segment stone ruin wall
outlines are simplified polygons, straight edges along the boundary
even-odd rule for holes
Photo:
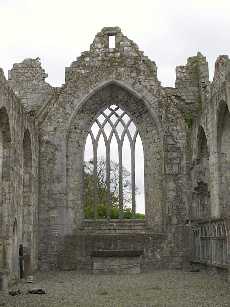
[[[41,231],[41,237],[49,235],[53,246],[45,244],[41,241],[41,264],[46,267],[68,266],[69,260],[68,254],[74,254],[75,263],[71,264],[71,268],[81,267],[77,260],[81,263],[86,259],[85,254],[79,255],[81,248],[75,248],[77,237],[82,235],[81,227],[83,222],[82,213],[79,208],[81,202],[76,203],[80,193],[80,187],[76,192],[76,185],[80,186],[80,178],[72,175],[81,172],[81,154],[76,152],[75,148],[82,147],[83,139],[78,136],[87,131],[90,122],[89,113],[95,114],[103,105],[104,101],[122,102],[118,95],[127,101],[126,105],[137,105],[141,112],[147,107],[148,112],[152,115],[152,127],[143,127],[143,137],[147,136],[149,132],[155,130],[155,135],[150,138],[149,143],[154,142],[153,147],[156,152],[146,158],[146,164],[145,184],[147,190],[146,199],[151,198],[155,203],[146,207],[146,213],[147,226],[150,230],[150,234],[146,240],[150,242],[145,257],[145,262],[157,266],[164,264],[179,266],[184,249],[183,242],[184,221],[186,213],[186,200],[182,192],[185,183],[183,174],[185,165],[183,153],[185,145],[185,136],[183,118],[174,106],[170,106],[168,98],[157,79],[155,63],[151,61],[139,50],[135,44],[122,34],[119,28],[106,28],[98,33],[88,52],[84,52],[66,71],[66,83],[62,88],[52,111],[47,114],[45,108],[43,112],[47,115],[41,124],[41,159],[40,182],[43,192],[41,196],[42,201],[40,209],[44,209],[45,220],[41,219],[45,226]],[[112,51],[108,48],[108,35],[116,34],[116,49]],[[170,192],[165,200],[162,191],[167,189],[170,185]],[[42,173],[48,170],[52,177],[52,181]],[[69,247],[65,245],[65,238],[64,233],[70,242]],[[112,89],[118,94],[110,98]],[[81,133],[76,134],[81,124]],[[54,159],[47,161],[48,155]],[[166,228],[169,234],[164,236]],[[51,223],[46,223],[49,216]],[[97,108],[92,112],[95,103]],[[89,110],[86,104],[89,100]],[[159,237],[153,233],[159,233]],[[59,243],[63,241],[63,246]]]
[[[41,269],[45,270],[61,268],[70,269],[90,268],[90,253],[99,247],[110,248],[103,233],[111,232],[106,225],[88,224],[84,222],[80,195],[81,177],[76,175],[81,173],[83,138],[95,114],[112,99],[121,104],[123,100],[131,113],[134,106],[143,116],[139,125],[143,125],[141,137],[146,138],[145,184],[146,190],[146,224],[144,228],[137,224],[129,225],[125,241],[120,241],[119,235],[112,238],[113,246],[125,246],[144,249],[143,269],[162,267],[180,267],[191,258],[191,246],[188,242],[192,232],[188,222],[193,219],[193,205],[199,195],[203,195],[210,208],[204,213],[211,217],[227,216],[229,211],[226,204],[222,206],[219,163],[218,144],[218,115],[224,116],[221,107],[224,103],[229,107],[229,59],[225,56],[220,56],[217,61],[213,83],[209,82],[208,64],[202,54],[189,58],[186,65],[177,67],[175,88],[162,87],[157,78],[157,66],[139,50],[136,44],[123,35],[119,28],[104,28],[95,38],[88,51],[84,52],[66,69],[65,84],[59,88],[54,88],[44,81],[47,76],[41,66],[39,59],[26,59],[21,63],[15,64],[9,74],[9,80],[4,82],[11,87],[23,106],[18,103],[24,115],[20,125],[14,122],[13,127],[21,127],[29,116],[35,127],[32,134],[39,135],[39,149],[36,137],[33,144],[35,186],[39,185],[39,198],[36,190],[33,196],[35,203],[35,212],[38,208],[39,223],[38,262]],[[199,141],[199,136],[204,132],[207,139],[208,162],[202,150],[198,148],[203,141]],[[116,49],[109,48],[109,38],[112,34],[116,36]],[[113,227],[114,231],[122,233],[122,225]],[[39,173],[36,166],[39,155]],[[225,203],[229,198],[225,191]],[[98,246],[94,244],[95,240],[100,242]]]
[[[9,86],[9,82],[5,78],[2,70],[0,70],[0,103],[1,133],[1,194],[0,217],[0,271],[9,275],[11,280],[18,279],[18,252],[19,244],[23,244],[27,248],[31,258],[31,265],[35,271],[38,267],[38,155],[39,151],[38,142],[38,128],[33,118],[26,114],[20,100]]]

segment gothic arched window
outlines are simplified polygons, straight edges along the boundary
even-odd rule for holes
[[[130,116],[117,105],[111,105],[99,113],[91,127],[86,140],[84,162],[84,191],[83,195],[84,203],[85,218],[143,218],[144,205],[143,184],[140,189],[136,183],[138,177],[138,183],[144,181],[143,168],[144,161],[142,144],[138,130]],[[142,189],[142,197],[138,197],[138,202],[141,209],[137,206],[137,195]],[[138,176],[136,173],[138,167]]]
[[[210,178],[209,167],[209,152],[206,135],[204,129],[200,126],[198,130],[197,145],[198,145],[197,152],[197,156],[196,165],[194,170],[195,180],[195,184],[193,194],[192,217],[193,218],[207,218],[210,214],[210,193],[209,182]]]
[[[229,204],[230,182],[230,113],[227,104],[223,103],[220,107],[218,118],[218,136],[217,143],[218,141],[219,164],[220,186],[220,200],[221,210],[228,212],[229,208]]]

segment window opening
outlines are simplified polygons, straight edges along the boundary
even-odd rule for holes
[[[109,47],[110,49],[115,48],[115,35],[109,35]]]
[[[144,218],[144,171],[144,162],[142,142],[137,128],[132,119],[119,107],[115,105],[111,105],[99,114],[90,128],[86,141],[84,157],[84,183],[83,192],[85,218]],[[142,195],[139,198],[139,187]]]

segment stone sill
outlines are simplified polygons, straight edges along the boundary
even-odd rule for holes
[[[86,219],[81,223],[86,224],[95,224],[93,223],[102,224],[135,224],[133,223],[141,224],[145,224],[145,219],[141,220],[143,219]]]
[[[146,225],[146,224],[144,220],[84,220],[81,225],[80,230],[85,232],[92,233],[141,233],[145,233]]]
[[[209,263],[205,261],[199,260],[193,260],[192,259],[191,264],[200,264],[208,267],[212,267],[219,268],[225,270],[229,270],[230,268],[227,264],[223,265],[225,264],[215,264]]]
[[[142,255],[143,255],[144,251],[142,250],[96,250],[98,251],[93,251],[91,255],[93,257],[138,257]]]
[[[147,225],[145,220],[136,219],[110,220],[106,220],[100,219],[102,220],[83,220],[80,227],[78,229],[78,234],[86,235],[86,234],[91,236],[94,235],[131,235],[152,235],[157,238],[161,237],[165,237],[166,234],[163,232],[156,231]]]
[[[164,233],[159,233],[151,232],[136,230],[117,231],[113,230],[92,230],[84,229],[77,233],[78,238],[79,237],[84,238],[84,240],[87,238],[92,238],[95,240],[102,240],[107,238],[111,238],[111,240],[115,239],[129,239],[133,238],[135,241],[139,239],[142,241],[146,239],[157,240],[165,240],[166,238],[166,234]]]
[[[211,217],[213,218],[208,218],[204,219],[200,218],[201,219],[191,219],[191,223],[192,225],[197,224],[205,224],[215,222],[222,221],[226,221],[228,220],[229,222],[230,218],[228,217]]]

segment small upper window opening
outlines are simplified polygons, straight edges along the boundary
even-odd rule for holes
[[[115,35],[109,35],[109,47],[110,49],[115,48]]]

